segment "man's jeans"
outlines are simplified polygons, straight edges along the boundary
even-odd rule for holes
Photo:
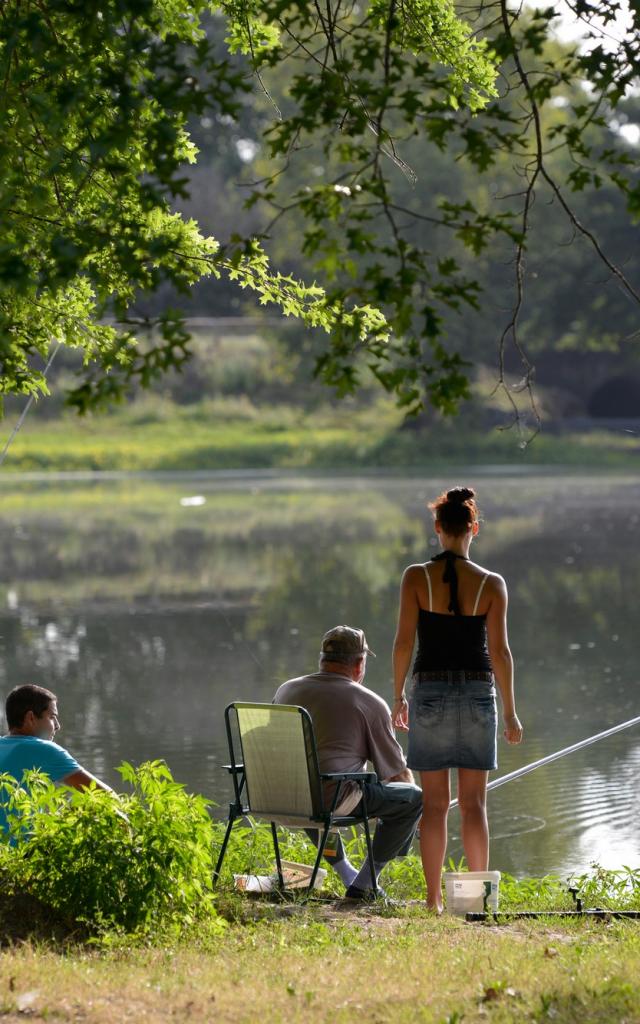
[[[368,818],[378,818],[372,845],[374,862],[378,865],[383,865],[393,858],[406,855],[410,849],[422,811],[422,790],[413,784],[396,782],[387,784],[375,783],[364,783],[364,788]],[[336,863],[344,858],[345,853],[341,838],[339,837],[335,854],[326,858],[329,863]],[[319,832],[315,830],[305,830],[316,846],[319,842]],[[356,814],[362,812],[362,800],[352,813]]]

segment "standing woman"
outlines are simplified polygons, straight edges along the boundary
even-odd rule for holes
[[[447,845],[447,818],[450,801],[449,768],[458,769],[458,796],[462,825],[462,839],[469,871],[487,871],[489,855],[489,837],[486,810],[486,790],[489,771],[496,768],[496,708],[494,678],[501,696],[505,739],[510,743],[520,743],[523,729],[516,714],[513,685],[513,661],[507,638],[507,589],[503,579],[469,560],[469,548],[480,527],[474,490],[458,486],[440,495],[430,506],[442,552],[425,564],[410,565],[404,572],[401,586],[399,618],[393,653],[395,700],[393,714],[394,727],[409,731],[407,766],[420,772],[423,795],[423,816],[420,831],[421,856],[427,885],[427,905],[438,912],[442,910],[441,874]],[[405,681],[410,665],[417,632],[418,649],[413,668],[413,683],[409,703],[405,694]]]

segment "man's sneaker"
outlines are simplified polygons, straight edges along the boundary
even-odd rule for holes
[[[376,891],[372,888],[362,889],[350,884],[345,893],[345,899],[363,902],[372,902],[378,899],[387,900],[387,894],[379,885]]]

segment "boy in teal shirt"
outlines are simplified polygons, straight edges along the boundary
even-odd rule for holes
[[[7,774],[22,783],[24,771],[38,770],[54,781],[79,789],[86,788],[92,784],[102,789],[111,791],[109,787],[83,768],[64,748],[52,741],[60,727],[56,695],[44,688],[33,684],[26,684],[13,689],[6,699],[5,711],[9,733],[0,738],[0,774]],[[7,792],[0,786],[0,829],[9,832],[6,810]]]

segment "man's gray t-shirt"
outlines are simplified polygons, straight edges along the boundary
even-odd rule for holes
[[[275,695],[273,703],[303,706],[310,714],[313,722],[321,772],[357,772],[366,770],[366,762],[371,761],[381,783],[406,769],[406,759],[393,731],[389,707],[383,699],[361,684],[353,682],[349,677],[332,672],[319,672],[289,680],[281,685]],[[362,796],[356,783],[346,783],[343,789],[344,796],[337,811],[342,814],[349,814],[356,806]]]

